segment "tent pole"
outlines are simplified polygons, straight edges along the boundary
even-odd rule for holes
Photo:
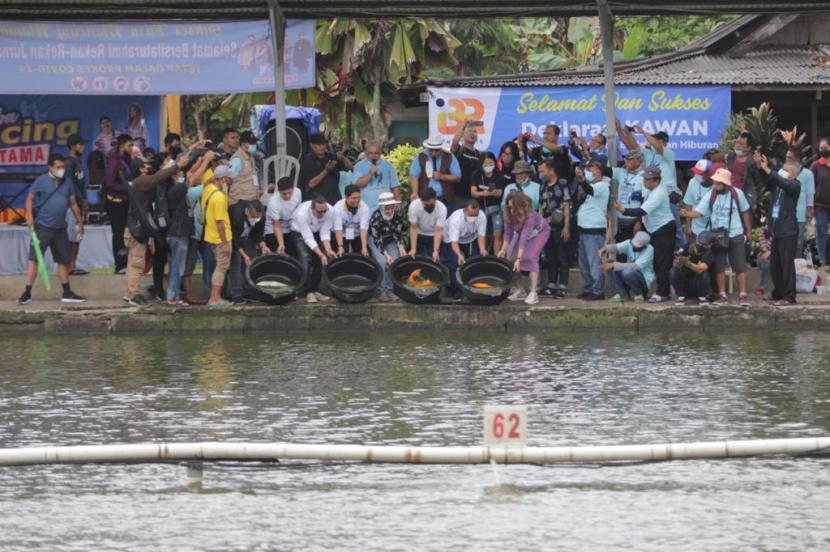
[[[617,145],[615,103],[614,69],[613,62],[614,28],[614,20],[607,0],[597,0],[602,44],[604,79],[604,87],[606,102],[606,114],[605,112],[607,147],[609,165],[613,168],[617,166]],[[611,217],[611,234],[612,242],[617,230],[617,212],[614,208],[613,203],[618,196],[617,186],[612,181],[611,194],[611,200],[609,204],[609,213]]]
[[[284,59],[284,47],[286,22],[282,11],[277,0],[267,0],[271,27],[272,47],[274,54],[274,69],[275,85],[274,92],[276,149],[274,153],[279,155],[286,153],[286,135],[285,102]]]

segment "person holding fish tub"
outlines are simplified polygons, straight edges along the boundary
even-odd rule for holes
[[[411,248],[409,252],[410,256],[422,255],[432,258],[433,262],[439,262],[443,238],[444,227],[447,216],[447,207],[437,199],[436,191],[431,188],[426,188],[419,193],[419,199],[412,201],[409,206],[408,211],[410,240]]]
[[[509,194],[505,205],[504,216],[505,223],[504,244],[498,256],[507,258],[513,262],[514,271],[519,272],[524,276],[529,276],[529,290],[524,290],[520,283],[507,299],[513,301],[523,300],[526,304],[531,305],[538,304],[539,300],[537,291],[539,275],[539,260],[541,252],[548,240],[550,233],[550,225],[538,212],[534,211],[531,199],[521,191],[514,191]]]
[[[632,295],[636,302],[643,302],[648,291],[655,279],[653,266],[654,256],[654,249],[650,244],[650,235],[643,231],[639,231],[630,239],[617,244],[604,245],[597,254],[602,258],[608,257],[613,259],[617,255],[625,256],[627,262],[604,262],[600,267],[610,278],[616,293],[609,301],[622,303],[625,297]]]
[[[293,242],[293,249],[299,262],[308,268],[307,277],[302,289],[298,293],[298,297],[305,297],[306,302],[311,303],[330,299],[319,291],[319,286],[322,276],[322,267],[327,265],[329,259],[337,256],[331,247],[331,232],[334,225],[335,216],[333,210],[324,197],[317,195],[312,200],[304,202],[298,207],[291,220],[292,231],[288,236]]]
[[[447,220],[442,251],[442,261],[448,269],[450,278],[449,291],[453,302],[461,302],[462,292],[456,277],[457,268],[468,258],[480,255],[482,251],[486,251],[487,216],[481,209],[477,200],[469,200],[464,209],[454,211]]]
[[[403,216],[398,208],[401,202],[395,198],[394,194],[390,192],[382,192],[378,198],[378,208],[373,214],[369,224],[370,246],[372,254],[375,259],[384,270],[384,276],[379,288],[379,300],[383,302],[397,301],[397,297],[392,292],[393,286],[389,267],[400,256],[408,255],[403,243]]]
[[[351,184],[344,189],[344,198],[338,201],[334,207],[335,220],[334,229],[338,256],[348,253],[358,253],[364,256],[369,256],[368,243],[368,236],[371,213],[368,205],[361,200],[361,190],[357,185]]]

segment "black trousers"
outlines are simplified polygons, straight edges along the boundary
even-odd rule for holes
[[[796,303],[796,278],[794,262],[797,245],[797,236],[774,238],[772,242],[770,262],[770,274],[774,287],[772,294],[772,298],[776,300],[784,300],[792,303]]]
[[[165,297],[164,290],[164,279],[165,269],[168,259],[169,249],[166,240],[154,240],[155,247],[153,255],[153,287],[154,295],[158,297]]]
[[[654,268],[657,286],[657,294],[663,297],[670,297],[670,272],[672,268],[674,255],[676,227],[675,222],[670,222],[657,230],[651,234],[651,244],[654,249]]]
[[[112,251],[115,262],[115,271],[125,269],[127,261],[127,254],[119,258],[118,251],[125,249],[124,238],[124,232],[126,227],[128,210],[128,203],[126,200],[121,202],[107,201],[106,205],[106,209],[110,222],[112,233]]]
[[[673,267],[670,272],[670,278],[677,297],[696,298],[707,297],[709,290],[709,276],[708,271],[701,273],[696,273],[692,270],[685,267]]]

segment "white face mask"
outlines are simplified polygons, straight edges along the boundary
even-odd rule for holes
[[[248,222],[250,226],[254,226],[260,222],[261,218],[262,217],[247,217]]]
[[[180,177],[177,179],[177,183],[180,184],[184,184],[186,182],[186,178],[184,177]]]
[[[495,166],[493,165],[484,165],[482,168],[484,173],[488,175],[492,174],[494,172]]]
[[[476,216],[465,216],[466,222],[471,223],[476,223],[478,219],[478,217]]]
[[[58,179],[62,179],[64,177],[65,173],[65,169],[58,169],[52,173],[54,177]]]

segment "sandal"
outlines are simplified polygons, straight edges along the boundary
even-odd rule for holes
[[[88,275],[89,273],[88,271],[81,269],[74,269],[69,272],[70,275],[77,276]]]

